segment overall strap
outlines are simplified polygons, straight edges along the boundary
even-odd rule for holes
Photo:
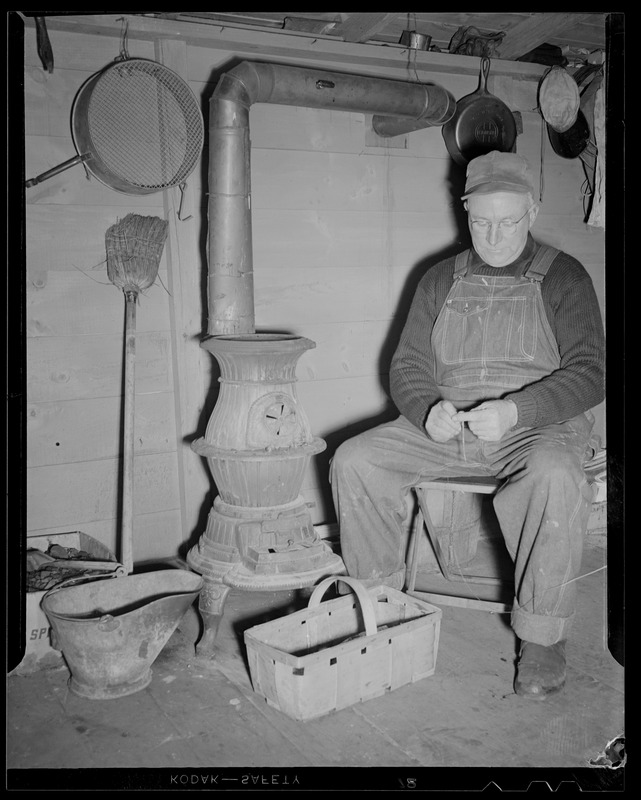
[[[463,277],[468,271],[468,264],[471,257],[472,251],[468,249],[457,254],[455,262],[455,267],[453,275],[454,281]]]
[[[537,282],[542,282],[552,263],[560,251],[553,247],[542,244],[538,250],[532,261],[530,266],[525,273],[524,277]]]

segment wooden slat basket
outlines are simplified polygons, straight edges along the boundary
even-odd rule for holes
[[[432,675],[435,669],[442,613],[440,609],[389,587],[379,586],[368,590],[357,580],[343,576],[331,576],[320,583],[312,594],[307,608],[284,617],[252,627],[244,633],[253,687],[268,703],[296,720],[306,721],[372,698]],[[349,584],[355,593],[321,603],[321,599],[329,587],[338,580]]]

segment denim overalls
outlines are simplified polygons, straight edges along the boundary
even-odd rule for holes
[[[539,428],[518,428],[508,431],[499,442],[481,441],[465,426],[457,437],[441,444],[432,440],[403,416],[358,435],[339,446],[332,461],[330,477],[340,528],[342,555],[349,574],[368,583],[384,582],[402,589],[405,572],[406,523],[408,515],[407,496],[412,486],[428,478],[481,475],[505,479],[494,498],[494,507],[508,551],[514,562],[515,597],[510,624],[519,638],[548,646],[566,637],[575,611],[576,579],[580,573],[584,538],[593,496],[583,470],[594,419],[591,412]],[[437,364],[436,379],[443,395],[459,408],[466,408],[487,399],[499,398],[541,379],[560,367],[560,358],[556,341],[548,321],[541,295],[541,283],[557,251],[540,246],[524,276],[473,276],[469,250],[457,257],[453,284],[434,326],[431,338]]]
[[[464,408],[486,399],[497,398],[546,376],[558,368],[560,361],[556,340],[548,322],[541,295],[541,283],[558,251],[549,247],[540,247],[524,276],[484,276],[472,274],[471,251],[459,254],[456,259],[453,284],[434,326],[432,344],[436,359],[436,379],[442,398],[451,400],[457,408]]]

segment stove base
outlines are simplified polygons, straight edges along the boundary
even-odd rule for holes
[[[342,559],[318,535],[311,522],[307,503],[300,497],[293,502],[281,506],[257,507],[232,506],[216,498],[210,513],[206,532],[187,555],[187,562],[192,569],[203,576],[204,584],[199,600],[199,609],[205,630],[196,648],[199,655],[214,655],[216,635],[228,593],[233,588],[245,591],[282,591],[313,586],[319,579],[334,574],[342,574],[346,572]]]

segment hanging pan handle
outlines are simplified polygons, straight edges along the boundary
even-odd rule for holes
[[[484,93],[488,93],[487,85],[487,81],[489,76],[490,66],[490,60],[488,57],[484,56],[481,61],[480,84],[480,91]]]
[[[312,594],[308,604],[308,608],[313,608],[319,606],[321,600],[326,591],[331,585],[340,580],[349,585],[354,591],[359,601],[365,625],[365,632],[368,637],[377,634],[377,626],[374,608],[369,593],[361,582],[353,578],[346,576],[330,576],[317,585]]]
[[[87,161],[92,157],[90,153],[76,156],[39,175],[34,178],[25,181],[25,187],[30,187],[42,182],[80,163],[83,163]]]

